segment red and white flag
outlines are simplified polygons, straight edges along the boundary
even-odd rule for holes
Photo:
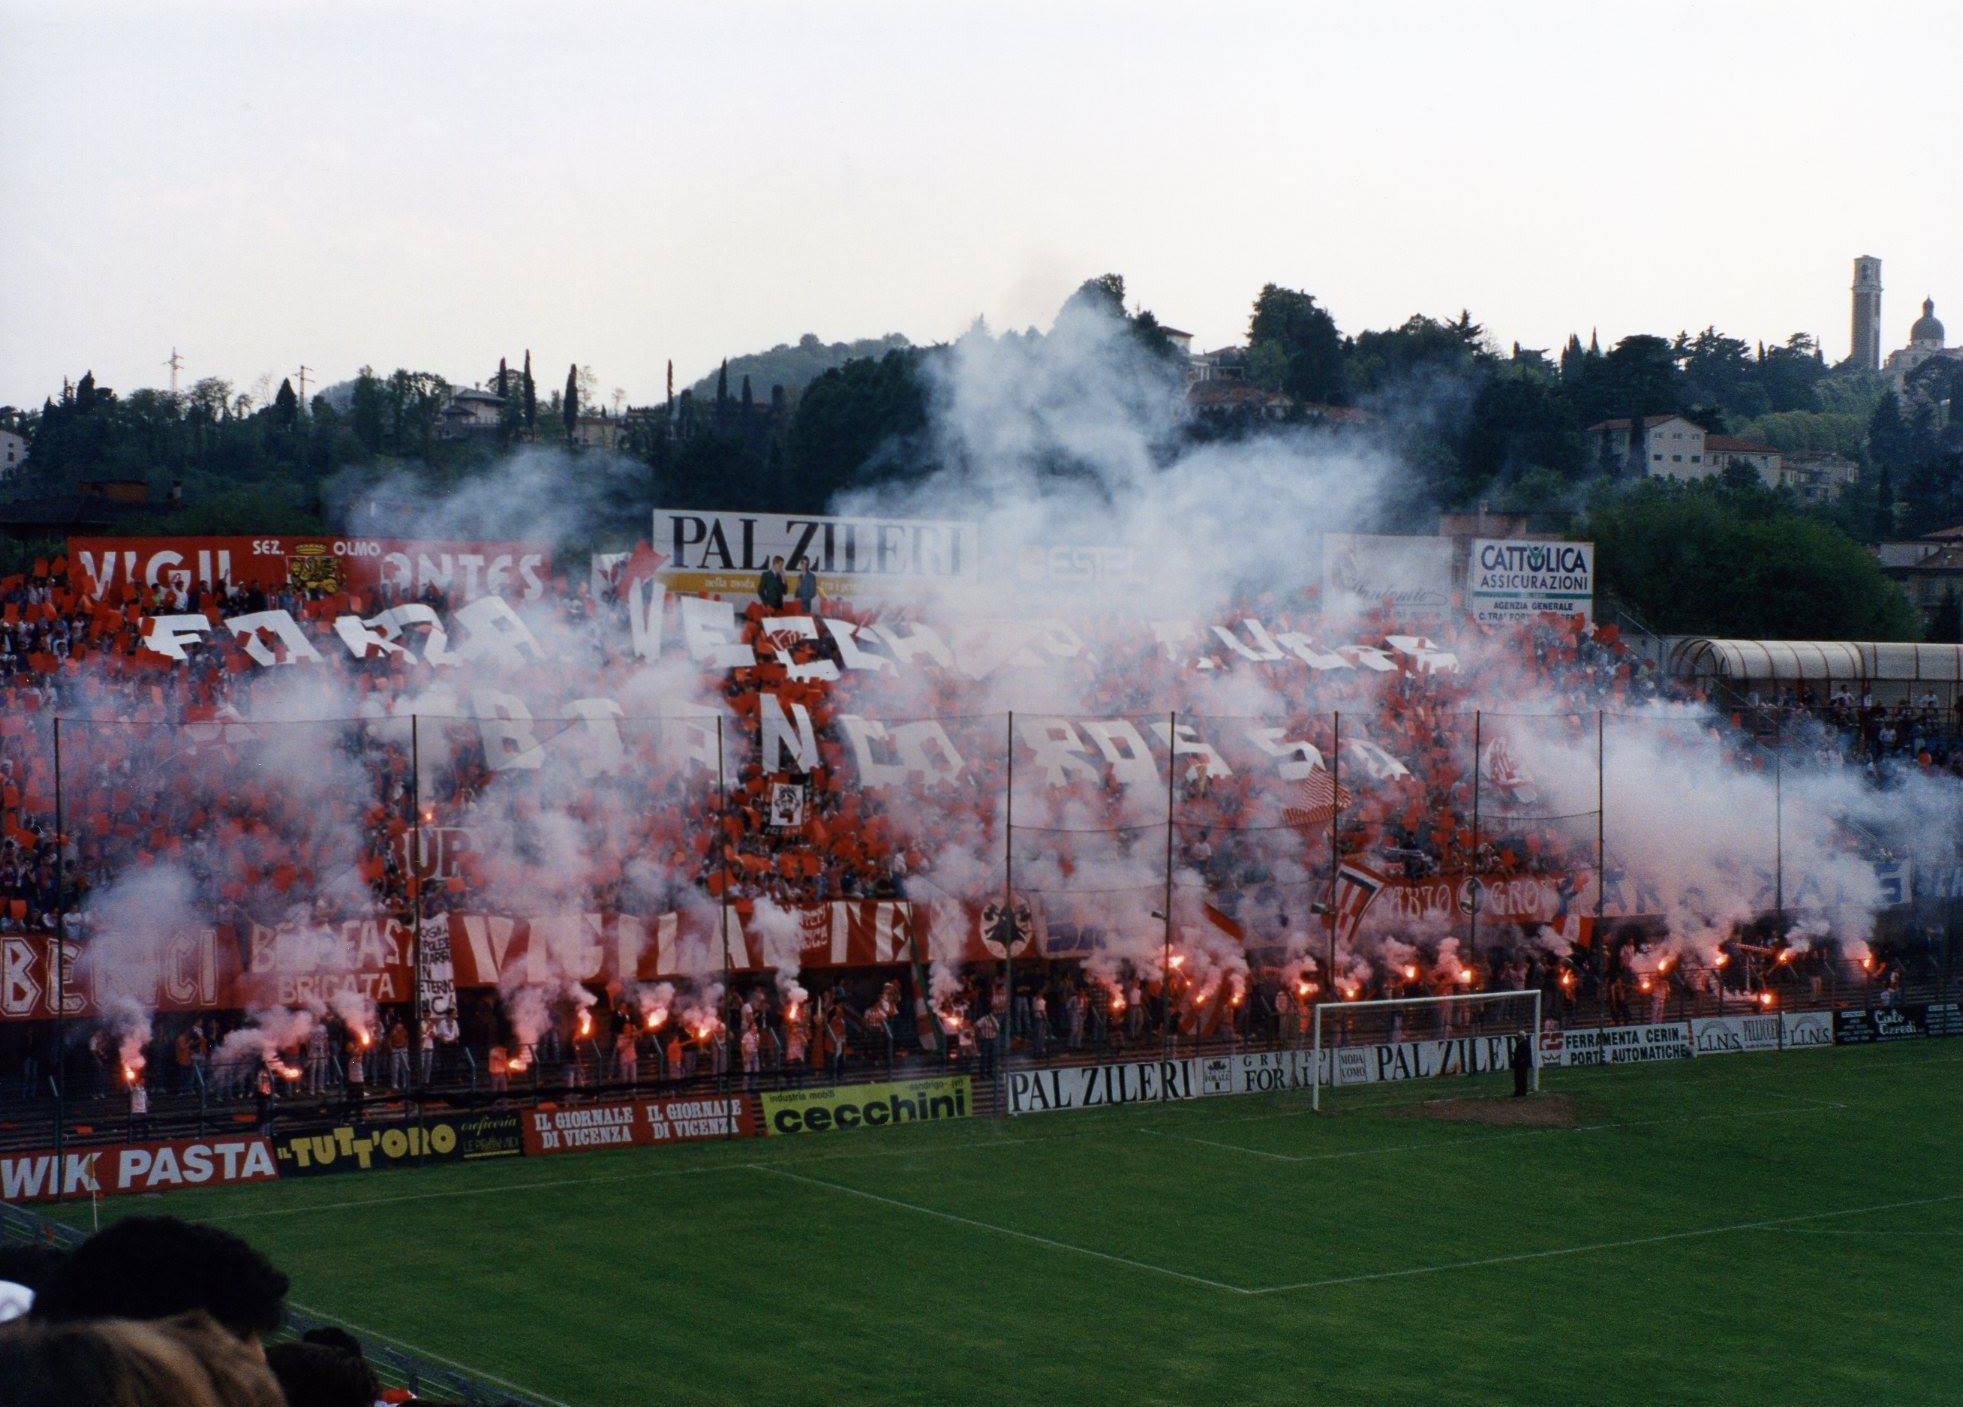
[[[1309,828],[1326,826],[1338,811],[1349,806],[1355,798],[1350,790],[1337,784],[1327,769],[1317,768],[1308,778],[1292,783],[1285,795],[1282,816],[1285,825]]]
[[[1331,910],[1336,941],[1340,945],[1352,939],[1365,911],[1387,884],[1387,879],[1355,861],[1346,861],[1339,867]]]
[[[1503,738],[1497,738],[1485,748],[1482,764],[1482,779],[1496,789],[1507,802],[1529,804],[1537,799],[1537,792],[1532,779],[1520,766],[1510,747]]]

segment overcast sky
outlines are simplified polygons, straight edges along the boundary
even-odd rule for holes
[[[1752,340],[1815,331],[1834,360],[1847,354],[1851,258],[1884,258],[1884,346],[1899,346],[1926,293],[1963,339],[1963,3],[1291,3],[815,3],[619,4],[0,2],[0,402],[32,404],[87,367],[118,390],[165,383],[173,344],[191,376],[221,375],[243,388],[306,363],[321,383],[402,365],[478,382],[528,346],[547,386],[575,359],[638,402],[659,396],[666,358],[684,385],[729,356],[815,332],[827,341],[900,331],[920,342],[956,336],[978,312],[998,327],[1042,324],[1085,275],[1122,272],[1136,300],[1210,347],[1242,339],[1252,296],[1268,280],[1311,290],[1349,332],[1469,307],[1502,345],[1717,326]]]

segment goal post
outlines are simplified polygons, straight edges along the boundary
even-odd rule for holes
[[[1321,1110],[1323,1085],[1376,1082],[1370,1055],[1396,1052],[1395,1068],[1421,1075],[1481,1074],[1508,1069],[1512,1037],[1525,1032],[1528,1040],[1530,1091],[1540,1090],[1542,992],[1532,989],[1315,1004],[1310,1078],[1312,1109]],[[1343,1051],[1367,1053],[1356,1061],[1344,1060]]]

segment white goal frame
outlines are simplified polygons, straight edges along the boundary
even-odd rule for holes
[[[1314,1008],[1311,1080],[1311,1108],[1319,1113],[1321,1106],[1320,1095],[1323,1082],[1323,1025],[1325,1012],[1344,1013],[1396,1007],[1429,1008],[1474,1002],[1488,1003],[1508,998],[1532,998],[1532,1021],[1529,1031],[1530,1066],[1529,1090],[1539,1093],[1541,1064],[1540,1039],[1542,1019],[1542,993],[1540,989],[1519,989],[1508,991],[1462,993],[1434,996],[1382,999],[1352,1002],[1318,1002]],[[1332,1065],[1330,1080],[1332,1090],[1334,1085]]]

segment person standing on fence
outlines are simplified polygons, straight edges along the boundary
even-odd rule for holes
[[[832,1078],[837,1079],[842,1075],[846,1053],[847,1033],[846,1018],[842,999],[834,991],[826,1018],[826,1026]]]
[[[1514,1080],[1513,1097],[1524,1097],[1528,1094],[1529,1078],[1533,1062],[1531,1038],[1527,1031],[1515,1032],[1511,1042],[1509,1061]]]
[[[792,1084],[801,1083],[806,1055],[806,1040],[803,1019],[799,1008],[793,1007],[784,1022],[784,1058],[785,1068]]]
[[[1039,986],[1033,996],[1031,1004],[1031,1017],[1029,1025],[1030,1037],[1034,1058],[1039,1062],[1045,1058],[1048,1038],[1050,1034],[1048,1004],[1044,990]]]
[[[132,1073],[129,1078],[128,1094],[129,1112],[129,1134],[132,1139],[147,1136],[149,1129],[149,1101],[147,1084],[140,1073]]]
[[[358,1035],[350,1038],[345,1047],[344,1056],[346,1107],[346,1116],[351,1119],[358,1118],[362,1108],[365,1089],[365,1070],[366,1054]]]
[[[420,1073],[420,1084],[426,1088],[431,1084],[434,1072],[436,1045],[436,1020],[426,1013],[421,1019],[419,1037]]]
[[[501,1045],[492,1045],[488,1053],[488,1064],[489,1086],[494,1093],[504,1093],[508,1087],[509,1056],[505,1047]]]
[[[979,1057],[979,1076],[985,1081],[994,1078],[1001,1027],[992,1006],[984,1011],[974,1028]]]
[[[327,1083],[329,1036],[326,1026],[317,1021],[307,1035],[305,1048],[306,1089],[309,1094],[318,1095],[325,1090]]]
[[[389,1084],[398,1091],[407,1091],[410,1081],[409,1036],[404,1022],[398,1019],[391,1022],[387,1038],[390,1054],[390,1067]]]
[[[638,1082],[638,1053],[637,1032],[630,1022],[622,1021],[615,1042],[615,1054],[618,1080],[631,1085]]]
[[[757,1078],[761,1068],[761,1041],[758,1027],[754,1021],[746,1021],[740,1039],[740,1051],[745,1091],[755,1091],[757,1084]]]

